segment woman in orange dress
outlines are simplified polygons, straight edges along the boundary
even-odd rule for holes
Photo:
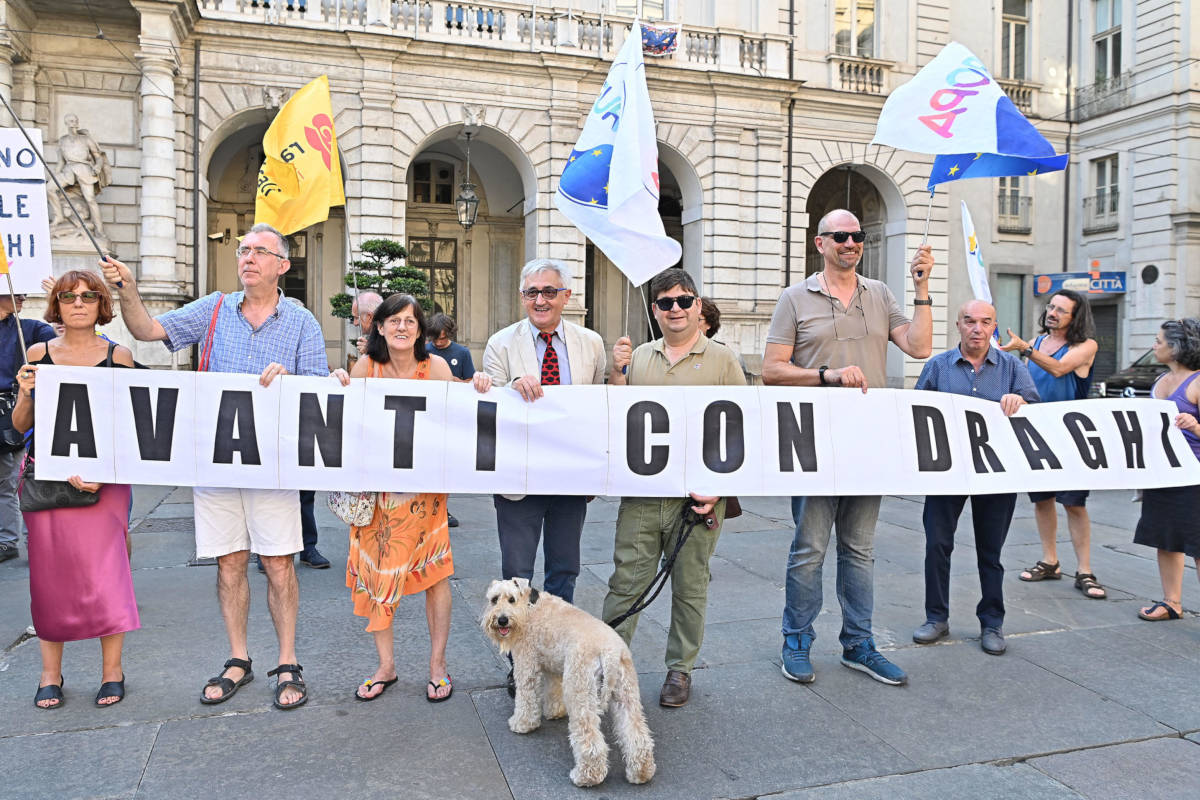
[[[398,679],[395,666],[393,618],[401,596],[425,592],[427,622],[432,643],[426,697],[430,702],[442,702],[451,696],[453,688],[446,666],[445,653],[449,632],[452,596],[447,579],[454,573],[447,521],[446,494],[380,492],[371,522],[363,527],[351,526],[346,582],[352,593],[355,614],[368,619],[366,630],[373,633],[379,659],[378,669],[356,689],[355,698],[364,701],[374,700]],[[367,339],[365,355],[355,365],[350,377],[432,380],[452,380],[452,373],[444,359],[427,351],[425,318],[419,305],[411,295],[398,294],[388,297],[376,311]]]

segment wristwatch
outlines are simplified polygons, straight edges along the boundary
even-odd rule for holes
[[[913,299],[913,305],[924,306],[932,306],[933,302],[932,298],[927,298],[923,300],[921,299]]]
[[[825,377],[825,373],[830,368],[826,365],[821,365],[818,370],[819,374],[819,381],[820,385],[826,385]]]
[[[1028,359],[1031,355],[1033,351],[1033,347],[1029,346],[1020,352],[1021,357]]]

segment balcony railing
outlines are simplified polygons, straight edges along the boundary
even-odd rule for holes
[[[1036,87],[1028,84],[1023,81],[998,78],[997,82],[1004,90],[1012,102],[1023,114],[1032,115],[1034,111],[1034,100],[1036,92]]]
[[[1083,234],[1089,234],[1117,230],[1118,224],[1119,192],[1115,190],[1100,190],[1093,196],[1084,198],[1083,203],[1084,216],[1083,221]]]
[[[829,60],[833,70],[832,85],[844,91],[866,94],[884,95],[888,88],[888,75],[892,62],[842,55],[831,55]]]
[[[569,13],[542,3],[507,1],[477,3],[428,0],[196,0],[205,19],[245,22],[334,31],[353,30],[369,33],[385,33],[416,39],[521,51],[546,51],[611,59],[623,44],[634,18],[622,15]],[[787,36],[694,26],[682,24],[675,54],[646,61],[688,69],[777,77],[787,76]]]
[[[1126,107],[1130,101],[1130,90],[1132,83],[1132,73],[1126,72],[1106,78],[1099,79],[1093,84],[1075,89],[1072,113],[1072,121],[1079,122]]]
[[[999,233],[1022,234],[1032,233],[1031,197],[1014,196],[1013,194],[1001,192],[999,196],[997,223],[997,229]]]

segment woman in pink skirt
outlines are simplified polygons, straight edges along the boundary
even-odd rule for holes
[[[114,484],[103,485],[74,476],[68,482],[76,488],[101,495],[96,505],[23,513],[28,533],[28,549],[32,619],[41,644],[42,670],[34,705],[45,710],[64,705],[62,665],[64,642],[100,638],[103,664],[101,686],[94,702],[101,707],[117,703],[125,696],[122,660],[123,634],[140,627],[130,568],[127,538],[130,486]],[[24,432],[32,428],[34,415],[33,393],[39,364],[106,367],[133,367],[132,352],[114,344],[95,334],[96,325],[109,322],[114,317],[109,293],[95,272],[70,271],[58,279],[49,295],[45,320],[64,325],[64,334],[48,342],[35,344],[28,350],[28,363],[18,371],[19,396],[11,418],[15,430]]]

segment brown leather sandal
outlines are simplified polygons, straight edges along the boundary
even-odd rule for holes
[[[1075,577],[1074,586],[1086,597],[1093,599],[1106,599],[1107,595],[1106,591],[1098,582],[1094,574],[1076,572]],[[1099,593],[1092,593],[1096,591]]]

